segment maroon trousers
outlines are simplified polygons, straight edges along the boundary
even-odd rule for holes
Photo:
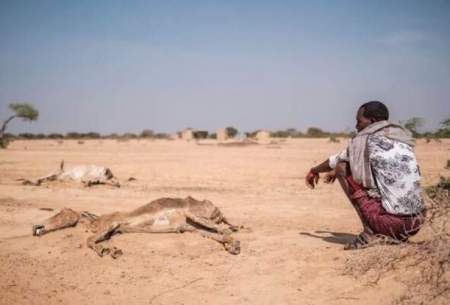
[[[348,176],[347,180],[352,190],[352,197],[357,203],[360,209],[362,215],[367,224],[375,234],[379,234],[391,237],[397,240],[406,241],[411,236],[416,234],[424,223],[425,217],[424,213],[413,215],[404,215],[390,214],[384,209],[379,198],[373,198],[369,197],[366,191],[354,180],[352,176]]]

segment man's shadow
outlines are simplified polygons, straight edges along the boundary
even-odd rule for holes
[[[346,233],[339,232],[321,231],[315,231],[316,235],[308,232],[301,232],[298,234],[316,238],[318,238],[323,240],[327,242],[345,245],[349,243],[357,237],[357,235]],[[322,235],[325,234],[327,235]]]

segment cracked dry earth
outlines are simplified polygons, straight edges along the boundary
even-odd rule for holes
[[[94,140],[79,144],[75,141],[14,141],[7,150],[0,150],[0,305],[23,304],[228,304],[389,304],[407,289],[397,279],[398,273],[387,274],[375,285],[368,285],[363,280],[343,274],[344,264],[350,254],[341,248],[361,229],[356,215],[337,185],[320,185],[313,192],[304,186],[303,177],[309,168],[345,146],[346,142],[328,143],[328,139],[290,139],[277,145],[255,145],[243,147],[228,147],[213,145],[197,145],[191,142],[138,140],[125,142],[109,140]],[[31,236],[31,225],[52,215],[63,207],[100,214],[131,210],[159,197],[189,197],[211,200],[233,222],[251,228],[234,234],[241,242],[241,255],[229,255],[221,245],[193,233],[175,234],[128,234],[116,236],[109,243],[123,250],[123,255],[115,260],[110,257],[100,258],[84,244],[89,233],[78,227],[38,237]],[[108,167],[120,178],[134,177],[138,180],[125,183],[121,188],[98,186],[90,188],[67,183],[39,186],[23,186],[16,179],[29,176],[37,177],[55,169],[63,158],[68,165],[95,164]],[[450,150],[450,141],[444,140],[440,143],[418,142],[417,153],[423,176],[423,185],[432,185],[443,175],[450,175],[449,170],[444,169]],[[415,239],[420,241],[421,233]]]

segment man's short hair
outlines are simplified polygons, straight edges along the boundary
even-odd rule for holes
[[[389,113],[388,109],[382,102],[376,101],[370,101],[360,106],[360,108],[362,111],[363,116],[369,119],[376,121],[388,120],[389,118]]]

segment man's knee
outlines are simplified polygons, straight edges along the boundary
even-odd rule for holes
[[[340,162],[336,165],[335,172],[337,177],[346,177],[350,175],[349,165],[348,162]]]

